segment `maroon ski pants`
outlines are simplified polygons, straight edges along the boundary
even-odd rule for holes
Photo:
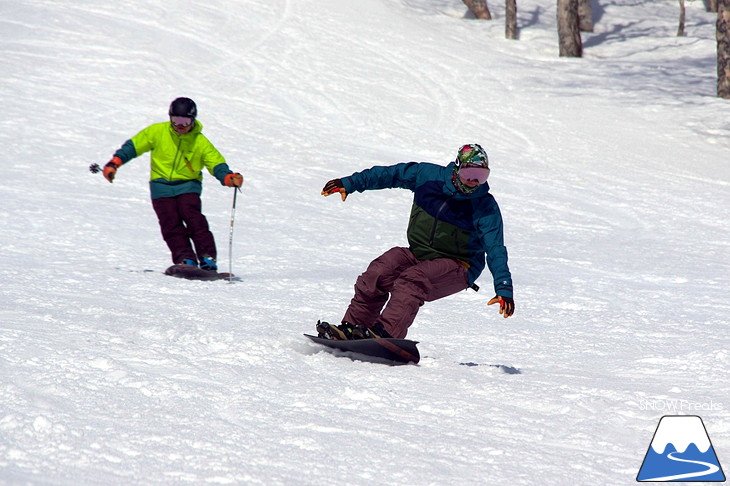
[[[447,258],[419,261],[409,248],[396,247],[389,250],[371,262],[366,271],[358,277],[355,286],[355,294],[344,316],[343,321],[368,327],[380,322],[391,336],[401,338],[406,336],[408,328],[413,322],[420,307],[427,301],[433,301],[466,289],[469,287],[466,267],[456,260]]]
[[[176,264],[187,258],[199,261],[201,257],[206,255],[216,258],[217,254],[215,242],[213,235],[209,229],[208,221],[201,211],[202,205],[200,197],[197,193],[186,193],[178,196],[153,199],[152,204],[157,215],[162,235],[171,253],[172,261]]]

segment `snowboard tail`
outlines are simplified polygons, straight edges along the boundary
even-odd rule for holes
[[[167,275],[190,280],[201,280],[206,281],[227,279],[231,279],[233,275],[227,272],[218,273],[217,271],[205,270],[194,266],[181,264],[176,264],[167,268],[164,273]]]
[[[420,354],[417,348],[417,342],[405,339],[389,338],[360,339],[354,340],[333,340],[307,334],[303,334],[308,338],[317,343],[331,348],[395,362],[400,363],[418,363],[420,359]]]

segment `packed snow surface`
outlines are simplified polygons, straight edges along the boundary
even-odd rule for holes
[[[558,57],[555,2],[518,1],[519,40],[504,40],[504,5],[490,1],[494,21],[471,20],[461,0],[212,0],[190,4],[176,1],[8,0],[0,2],[0,96],[0,200],[0,484],[41,486],[232,485],[632,485],[662,415],[700,414],[722,464],[730,464],[730,185],[728,101],[716,98],[715,18],[700,1],[688,2],[686,37],[676,37],[678,8],[675,0],[594,0],[595,32],[583,34],[584,58]],[[318,320],[340,321],[357,276],[376,255],[403,244],[412,195],[404,190],[373,191],[341,199],[319,195],[324,182],[368,167],[415,160],[447,164],[464,143],[482,143],[491,158],[490,185],[503,213],[517,312],[506,320],[485,303],[494,295],[488,270],[478,282],[482,288],[424,305],[409,333],[424,357],[419,365],[393,366],[335,356],[303,337]],[[236,206],[232,251],[228,252],[233,192],[206,174],[202,205],[217,239],[221,269],[232,268],[240,281],[192,282],[163,275],[170,261],[149,200],[147,154],[121,168],[113,185],[87,170],[89,163],[104,164],[123,142],[149,124],[165,120],[169,102],[179,95],[196,99],[205,133],[246,181]]]

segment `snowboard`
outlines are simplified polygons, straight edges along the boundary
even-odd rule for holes
[[[386,338],[363,339],[353,340],[332,340],[307,334],[303,334],[308,338],[316,343],[338,350],[360,354],[369,357],[378,358],[402,364],[409,363],[418,363],[420,359],[420,355],[417,347],[417,342],[408,339]]]
[[[215,271],[205,270],[194,266],[181,264],[175,264],[166,269],[164,273],[167,275],[190,280],[201,280],[205,281],[220,280],[229,280],[235,276],[227,272],[223,272],[219,273]]]

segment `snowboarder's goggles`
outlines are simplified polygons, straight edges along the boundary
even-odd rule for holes
[[[173,125],[177,127],[186,127],[192,125],[193,122],[193,118],[180,116],[172,116],[171,115],[170,120]]]
[[[472,180],[477,180],[480,184],[484,184],[487,180],[490,173],[490,169],[486,167],[461,167],[459,170],[459,176],[463,181]]]

